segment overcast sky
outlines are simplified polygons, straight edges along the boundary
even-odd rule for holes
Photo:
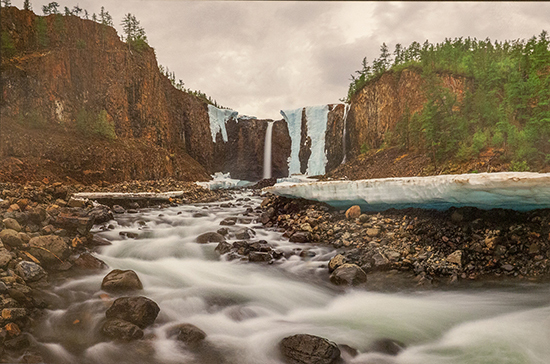
[[[396,42],[407,46],[413,41],[423,42],[427,39],[434,43],[449,38],[464,36],[496,40],[527,38],[549,29],[550,3],[546,2],[424,2],[349,2],[239,1],[79,0],[56,0],[62,8],[78,5],[91,13],[98,13],[102,5],[109,11],[120,34],[122,17],[129,12],[134,14],[144,27],[150,45],[155,49],[159,63],[174,71],[177,79],[182,79],[186,87],[203,91],[222,105],[246,114],[263,118],[280,119],[279,110],[336,102],[347,94],[350,74],[361,68],[361,61],[366,55],[370,62],[379,56],[379,46],[385,41],[393,52]],[[30,1],[36,14],[42,15],[42,6],[50,1]],[[13,5],[22,8],[23,0],[12,0]]]

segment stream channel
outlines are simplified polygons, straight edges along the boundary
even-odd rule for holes
[[[47,363],[130,363],[257,364],[284,363],[277,346],[282,338],[299,333],[316,335],[357,349],[359,354],[347,363],[395,364],[522,363],[550,364],[550,288],[549,284],[515,283],[486,287],[463,286],[434,289],[394,288],[389,282],[387,289],[351,288],[336,287],[328,281],[327,262],[336,253],[328,247],[305,246],[291,243],[276,230],[263,228],[256,220],[259,216],[261,198],[249,192],[239,192],[229,201],[213,203],[141,210],[137,214],[118,214],[111,230],[102,230],[99,225],[94,228],[95,233],[111,241],[112,245],[103,247],[95,255],[111,268],[90,275],[73,277],[56,283],[46,299],[52,304],[37,324],[33,334],[41,354]],[[160,306],[160,312],[154,324],[146,329],[143,340],[126,343],[109,342],[99,332],[114,294],[107,301],[101,288],[102,279],[112,269],[130,269],[136,271],[145,289],[134,294],[150,298]],[[253,240],[265,240],[288,256],[271,264],[224,259],[215,250],[217,243],[199,244],[194,241],[201,233],[219,230],[222,219],[233,216],[242,217],[253,217],[230,228],[247,227],[256,231]],[[192,323],[208,335],[199,348],[189,348],[168,335],[170,328],[182,323]],[[368,351],[373,342],[384,337],[405,343],[406,348],[395,356]],[[313,252],[302,257],[290,254],[293,250],[306,248]],[[118,234],[129,231],[139,233],[138,239],[131,239]]]

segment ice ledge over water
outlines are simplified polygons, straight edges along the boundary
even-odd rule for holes
[[[226,127],[226,122],[233,117],[236,121],[238,116],[238,112],[230,109],[221,109],[209,104],[208,107],[208,112],[210,124],[210,128],[213,142],[216,142],[216,136],[218,132],[221,132],[223,141],[224,143],[228,141],[228,137]]]
[[[363,211],[381,211],[391,208],[401,209],[411,207],[443,210],[453,207],[471,206],[483,209],[502,208],[524,211],[543,208],[550,208],[550,173],[503,172],[501,173],[489,173],[433,176],[429,177],[409,177],[345,181],[336,181],[301,183],[281,183],[263,190],[282,196],[296,197],[325,202],[337,208],[344,209],[356,204],[361,206]]]

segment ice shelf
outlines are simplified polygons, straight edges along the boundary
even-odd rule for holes
[[[209,104],[208,107],[208,112],[210,124],[211,133],[213,141],[216,142],[216,136],[219,131],[222,135],[223,142],[228,142],[228,137],[226,129],[226,123],[229,119],[233,118],[237,121],[238,112],[230,109],[221,109]]]
[[[491,173],[448,175],[425,177],[411,177],[376,179],[349,181],[335,181],[300,183],[281,183],[263,190],[282,196],[296,197],[325,202],[337,208],[344,209],[354,205],[359,205],[363,211],[381,211],[391,208],[401,209],[412,207],[443,210],[453,207],[471,206],[483,209],[502,208],[523,211],[550,207],[550,173],[503,172],[501,173]]]

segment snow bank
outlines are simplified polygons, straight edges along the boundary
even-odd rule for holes
[[[238,112],[230,109],[220,109],[214,106],[209,104],[208,107],[208,112],[210,124],[211,133],[213,141],[216,142],[216,136],[218,132],[221,132],[223,141],[227,143],[228,139],[226,128],[226,123],[229,119],[233,118],[237,121]]]
[[[351,181],[335,181],[291,184],[287,183],[265,188],[264,190],[278,195],[290,197],[299,197],[312,200],[322,201],[341,209],[347,208],[353,205],[360,205],[363,211],[380,211],[392,208],[404,208],[413,207],[443,210],[453,207],[474,206],[482,209],[503,208],[523,211],[541,208],[550,208],[550,173],[505,172],[501,173],[492,173],[448,175],[425,177],[392,178]]]

